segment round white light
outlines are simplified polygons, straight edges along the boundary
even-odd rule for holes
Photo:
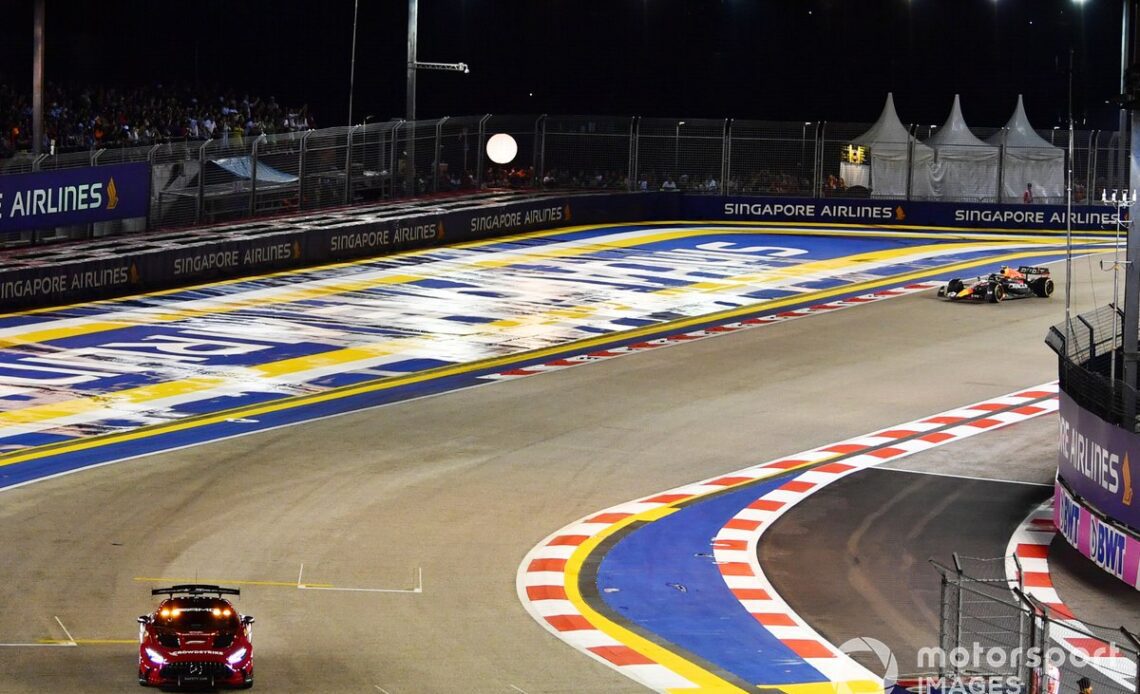
[[[506,164],[512,161],[517,154],[518,150],[517,142],[511,135],[504,133],[499,133],[494,135],[487,141],[486,150],[487,154],[491,161],[497,164]]]

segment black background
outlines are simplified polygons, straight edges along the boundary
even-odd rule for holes
[[[419,10],[419,60],[470,63],[471,74],[419,72],[417,105],[419,117],[484,113],[556,113],[871,122],[877,117],[886,91],[893,91],[902,121],[941,125],[955,93],[961,93],[966,120],[973,126],[1000,126],[1010,115],[1018,93],[1024,93],[1031,122],[1040,129],[1066,123],[1070,48],[1074,56],[1074,110],[1078,127],[1115,128],[1116,110],[1105,103],[1119,91],[1121,0],[962,0],[421,0]],[[311,104],[319,127],[346,123],[354,1],[168,0],[47,0],[46,74],[49,82],[123,84],[172,81],[231,86],[292,105]],[[354,122],[404,116],[407,4],[406,0],[359,0]],[[30,91],[33,0],[0,0],[0,80]]]

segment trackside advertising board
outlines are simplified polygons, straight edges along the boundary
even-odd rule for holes
[[[1023,205],[965,205],[896,201],[734,197],[653,192],[636,194],[552,195],[449,211],[431,210],[398,219],[347,218],[332,225],[324,214],[320,226],[301,218],[276,221],[277,229],[247,235],[244,224],[185,231],[172,240],[157,234],[135,241],[124,241],[114,253],[84,253],[81,245],[67,256],[0,267],[0,312],[117,296],[275,270],[312,266],[335,261],[379,256],[387,253],[578,225],[686,220],[698,221],[809,222],[830,225],[852,224],[957,229],[979,228],[1016,231],[1064,229],[1063,207]],[[145,164],[128,164],[69,171],[0,177],[0,230],[60,225],[146,215],[149,178]],[[1111,208],[1074,207],[1074,229],[1109,231],[1115,223]]]
[[[1115,229],[1116,221],[1115,209],[1107,206],[1075,205],[1070,214],[1063,205],[978,204],[946,202],[919,202],[900,200],[887,200],[730,197],[687,195],[682,200],[681,218],[697,220],[784,222],[835,224],[897,225],[973,229],[1032,230],[1062,230],[1066,228],[1067,217],[1071,217],[1073,230],[1092,231]]]
[[[380,256],[394,251],[408,250],[582,224],[648,220],[656,214],[653,196],[621,195],[553,196],[450,212],[430,212],[401,219],[360,221],[323,229],[285,224],[274,233],[245,236],[239,231],[207,228],[191,241],[184,234],[175,241],[163,241],[160,236],[148,238],[147,243],[119,249],[112,257],[85,257],[77,253],[75,261],[58,260],[29,267],[0,268],[0,312],[128,294],[283,269],[304,267],[342,260]]]
[[[1053,520],[1058,530],[1072,546],[1102,569],[1140,590],[1140,539],[1123,531],[1083,505],[1080,500],[1071,495],[1059,480],[1055,485]]]
[[[0,233],[74,225],[147,216],[149,204],[150,169],[146,162],[0,176]]]
[[[1083,409],[1065,393],[1061,391],[1058,466],[1058,475],[1072,491],[1096,511],[1133,529],[1140,529],[1140,500],[1135,493],[1134,484],[1140,481],[1135,479],[1133,468],[1135,461],[1140,460],[1140,437],[1105,421]]]

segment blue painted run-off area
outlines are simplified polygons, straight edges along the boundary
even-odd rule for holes
[[[828,680],[756,621],[728,588],[712,556],[712,540],[731,518],[753,501],[787,481],[779,477],[697,502],[646,525],[638,526],[605,554],[597,574],[598,592],[612,612],[688,652],[754,685],[800,684]]]

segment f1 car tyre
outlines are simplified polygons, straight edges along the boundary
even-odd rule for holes
[[[1006,295],[1005,287],[1000,284],[993,284],[988,288],[986,296],[987,300],[992,303],[997,303],[1003,301]]]
[[[1051,296],[1054,291],[1055,286],[1053,280],[1047,277],[1043,277],[1035,280],[1031,283],[1031,288],[1038,297],[1047,298]]]
[[[946,286],[946,291],[949,293],[956,293],[961,292],[964,288],[964,284],[962,280],[958,279],[951,279]]]

